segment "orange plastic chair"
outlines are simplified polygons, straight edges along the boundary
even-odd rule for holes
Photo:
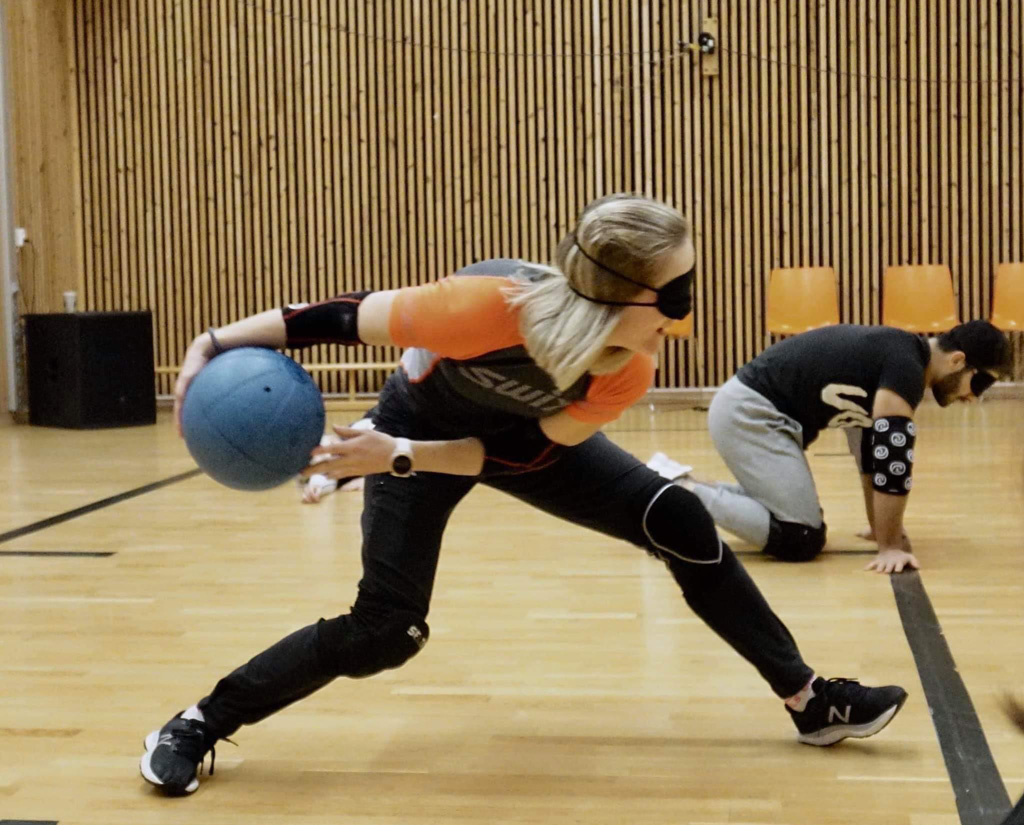
[[[682,338],[691,337],[693,334],[693,326],[694,312],[692,312],[684,318],[674,322],[665,329],[665,334],[670,337]]]
[[[888,267],[884,275],[882,324],[917,333],[947,332],[959,323],[950,270],[945,265],[904,265]]]
[[[832,267],[777,268],[771,271],[767,300],[766,327],[769,334],[792,335],[820,327],[839,323],[839,311],[836,275]]]
[[[997,266],[995,279],[992,311],[990,322],[1002,331],[1012,331],[1024,329],[1024,263],[1002,263]]]

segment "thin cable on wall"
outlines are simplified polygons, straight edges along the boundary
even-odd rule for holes
[[[571,59],[580,58],[624,58],[649,57],[653,64],[669,62],[694,55],[688,44],[672,50],[654,49],[634,51],[560,52],[528,52],[473,49],[419,42],[406,38],[395,38],[354,30],[342,25],[333,25],[269,8],[253,0],[235,0],[239,5],[273,16],[310,26],[337,32],[360,39],[389,45],[471,56],[550,59],[555,58]],[[727,54],[772,65],[814,73],[859,79],[927,84],[978,85],[1021,83],[1021,78],[993,78],[971,79],[876,75],[868,73],[852,72],[826,66],[815,66],[776,59],[728,48],[719,42],[716,48]]]
[[[907,82],[926,84],[938,84],[942,83],[951,85],[968,84],[1008,84],[1021,82],[1021,78],[962,79],[880,75],[865,73],[845,71],[827,66],[816,66],[779,60],[728,48],[719,43],[718,49],[723,52],[750,60],[813,73],[833,75],[852,78],[882,81]]]

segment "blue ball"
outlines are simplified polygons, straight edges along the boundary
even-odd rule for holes
[[[245,347],[230,350],[213,358],[190,383],[182,407],[182,429],[189,452],[202,470],[215,480],[231,488],[243,490],[263,490],[277,486],[291,479],[309,463],[311,450],[319,444],[325,428],[325,409],[320,391],[306,371],[290,358],[272,349]]]

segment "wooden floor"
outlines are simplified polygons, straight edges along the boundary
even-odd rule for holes
[[[485,488],[472,492],[450,524],[435,593],[429,646],[405,668],[364,681],[342,681],[237,736],[238,748],[222,742],[215,775],[194,797],[175,801],[154,795],[137,773],[143,735],[207,692],[220,675],[300,625],[347,610],[359,574],[358,495],[336,495],[318,506],[303,506],[291,486],[260,494],[232,493],[199,476],[1,543],[0,551],[99,551],[110,557],[0,556],[0,819],[136,825],[243,822],[402,825],[413,823],[603,823],[949,825],[959,822],[949,779],[887,577],[861,572],[869,545],[853,537],[864,521],[858,480],[841,433],[828,432],[809,451],[830,527],[831,554],[812,564],[788,567],[754,555],[743,560],[798,639],[806,658],[824,675],[903,684],[912,694],[901,716],[877,738],[824,750],[798,745],[787,714],[754,672],[692,616],[663,567],[636,549],[555,521]],[[926,585],[1011,797],[1024,788],[1024,742],[997,711],[1001,692],[1024,685],[1024,556],[1024,418],[1020,401],[993,401],[972,408],[922,409],[915,484],[907,519]],[[8,470],[0,510],[0,534],[190,469],[192,463],[164,413],[157,427],[89,432],[7,426],[0,428],[0,460]],[[638,407],[609,430],[615,440],[644,458],[657,449],[723,478],[700,411]]]

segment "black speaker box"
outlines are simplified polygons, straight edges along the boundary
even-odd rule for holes
[[[84,429],[154,424],[156,416],[152,313],[146,312],[86,312],[24,315],[29,403],[29,424]]]

